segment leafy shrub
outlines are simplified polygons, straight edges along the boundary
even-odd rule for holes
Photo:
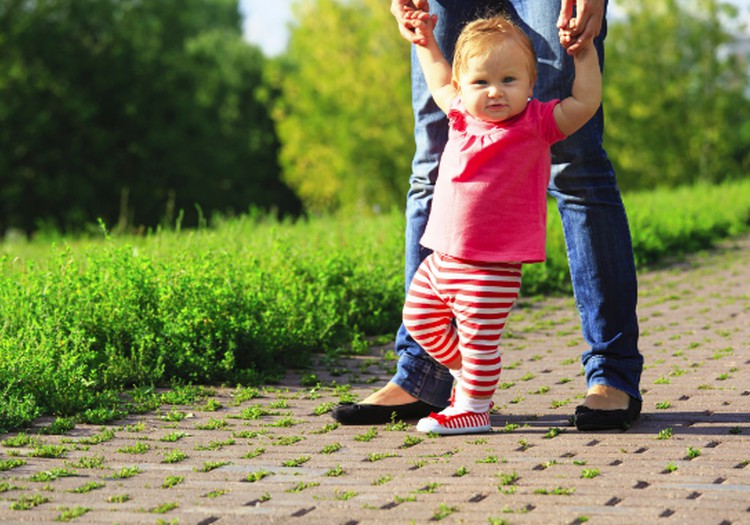
[[[636,267],[640,269],[669,257],[685,254],[711,247],[717,240],[747,232],[750,225],[750,177],[742,180],[713,185],[705,184],[626,194],[623,198],[626,207],[632,238]],[[547,250],[547,261],[543,264],[525,266],[522,292],[529,295],[548,293],[571,292],[571,286],[564,238],[555,202],[551,202],[548,213]]]
[[[120,394],[126,387],[220,382],[257,383],[268,380],[290,367],[304,367],[314,352],[352,351],[368,336],[394,333],[400,321],[403,293],[403,217],[396,212],[376,217],[319,218],[291,223],[250,215],[221,223],[211,230],[161,231],[142,237],[70,242],[48,249],[35,244],[0,244],[0,430],[22,427],[41,415],[72,416],[93,423],[102,423],[153,403],[152,397],[134,390],[130,402]],[[664,257],[708,247],[717,239],[747,231],[750,220],[750,179],[726,184],[629,195],[626,199],[638,266],[655,262]],[[550,210],[548,262],[527,267],[523,294],[567,292],[570,286],[563,238],[555,210]]]

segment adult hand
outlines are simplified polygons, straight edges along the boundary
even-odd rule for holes
[[[421,45],[425,45],[425,40],[424,36],[415,31],[414,15],[416,11],[420,10],[425,12],[429,12],[429,5],[427,0],[392,0],[390,11],[397,21],[400,33],[405,39],[414,44]]]
[[[567,50],[568,54],[573,55],[582,47],[599,35],[603,24],[605,13],[605,0],[562,0],[560,13],[557,24],[561,34],[561,43]],[[577,15],[573,19],[573,9],[575,5]]]

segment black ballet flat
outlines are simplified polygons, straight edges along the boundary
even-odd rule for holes
[[[640,416],[642,405],[642,401],[629,396],[628,409],[608,410],[594,409],[581,405],[575,408],[574,424],[578,430],[583,431],[616,430],[615,429],[625,430],[629,429],[632,425]]]
[[[365,425],[384,424],[396,420],[402,421],[416,419],[428,416],[432,412],[438,412],[442,409],[418,400],[412,403],[399,405],[382,405],[351,403],[342,403],[333,409],[332,414],[334,420],[344,425]]]

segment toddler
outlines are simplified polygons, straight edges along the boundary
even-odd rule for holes
[[[414,10],[409,14],[421,38],[415,49],[433,99],[449,117],[449,138],[442,156],[429,219],[421,244],[434,252],[420,265],[407,294],[403,312],[404,326],[427,353],[450,370],[456,381],[450,407],[420,420],[416,430],[441,434],[459,434],[490,431],[490,407],[501,373],[500,339],[508,313],[514,305],[520,289],[522,264],[545,260],[546,192],[550,176],[550,146],[578,130],[595,114],[601,102],[601,76],[596,49],[591,42],[576,51],[574,58],[576,75],[571,96],[561,101],[540,102],[531,98],[536,75],[536,56],[530,40],[521,29],[502,16],[480,19],[466,25],[457,42],[451,67],[438,47],[432,32],[438,19],[424,10]],[[570,36],[561,30],[561,41]]]

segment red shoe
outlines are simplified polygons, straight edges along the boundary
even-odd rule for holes
[[[420,419],[416,427],[417,431],[428,433],[430,432],[442,435],[450,435],[489,432],[491,429],[489,411],[483,413],[465,412],[452,415],[445,415],[442,413],[431,413],[428,417]]]

